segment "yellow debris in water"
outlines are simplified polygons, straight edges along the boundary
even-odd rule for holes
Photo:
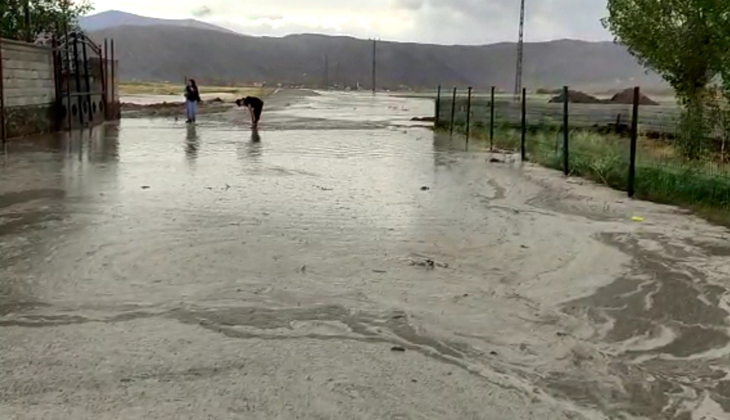
[[[645,219],[643,217],[635,216],[631,218],[633,219],[632,220],[636,222],[643,222]]]

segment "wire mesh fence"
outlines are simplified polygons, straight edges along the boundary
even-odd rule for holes
[[[465,89],[440,90],[436,106],[436,124],[440,129],[489,141],[492,148],[521,153],[524,158],[572,175],[583,176],[642,197],[662,202],[730,209],[730,168],[727,163],[723,130],[708,126],[705,143],[710,145],[699,158],[687,159],[678,146],[677,140],[681,134],[681,109],[675,105],[646,105],[638,87],[628,99],[629,104],[606,101],[599,103],[574,103],[568,88],[553,98],[542,95],[524,95],[524,101],[516,101],[510,96],[495,94],[494,89],[482,92]]]

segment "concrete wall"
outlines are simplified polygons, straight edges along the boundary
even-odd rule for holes
[[[112,119],[119,118],[119,99],[117,81],[112,79],[112,62],[102,61],[98,53],[87,51],[87,67],[83,67],[83,60],[73,66],[74,71],[59,76],[59,80],[55,81],[54,54],[52,48],[15,41],[0,39],[0,73],[2,77],[1,94],[5,118],[6,138],[11,138],[43,133],[61,129],[73,129],[101,123],[108,117]],[[113,75],[118,75],[118,62],[115,62]],[[60,66],[64,54],[56,54]],[[104,93],[105,87],[109,96],[105,97]],[[88,71],[88,87],[86,76]],[[75,71],[79,71],[78,78]]]
[[[2,39],[0,43],[0,55],[2,59],[2,91],[5,114],[6,134],[9,138],[52,131],[55,127],[54,111],[55,107],[55,93],[53,57],[51,48]]]

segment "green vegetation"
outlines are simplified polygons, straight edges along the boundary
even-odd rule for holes
[[[715,96],[713,90],[719,90],[725,97],[720,110],[724,115],[723,120],[730,120],[730,108],[726,105],[730,95],[730,60],[727,53],[730,48],[730,36],[727,29],[730,25],[730,2],[714,0],[608,0],[608,17],[602,22],[614,35],[617,41],[624,45],[644,65],[660,74],[675,90],[678,100],[684,109],[679,136],[676,147],[687,159],[700,160],[713,151],[711,139],[716,132],[721,131],[724,139],[729,135],[725,124],[718,126],[712,118],[708,118],[708,109],[712,106]],[[719,87],[711,85],[717,75],[722,79]]]
[[[677,205],[694,210],[700,215],[718,223],[730,226],[730,166],[709,161],[689,160],[669,142],[641,137],[638,142],[635,189],[637,197],[661,203]],[[586,178],[619,190],[627,191],[630,156],[630,139],[614,134],[604,134],[586,130],[575,130],[570,132],[569,155],[569,171],[571,175]],[[558,126],[543,125],[530,127],[526,137],[526,147],[529,160],[552,169],[563,170],[563,134]],[[517,126],[500,123],[495,126],[494,150],[520,152],[521,130]],[[471,130],[473,138],[482,141],[489,141],[489,129],[482,124],[475,124]],[[456,127],[456,132],[463,134],[466,127],[462,124]],[[448,131],[448,126],[440,126],[440,130]]]
[[[88,0],[75,1],[65,0],[1,0],[0,5],[0,37],[18,40],[33,41],[40,35],[54,34],[59,35],[65,31],[66,25],[70,31],[76,30],[78,18],[92,9],[91,4]]]

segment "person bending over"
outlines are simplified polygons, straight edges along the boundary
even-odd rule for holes
[[[250,113],[252,123],[252,127],[256,128],[260,120],[264,105],[263,101],[256,97],[248,96],[244,98],[236,100],[236,104],[240,107],[243,106],[247,107]]]

